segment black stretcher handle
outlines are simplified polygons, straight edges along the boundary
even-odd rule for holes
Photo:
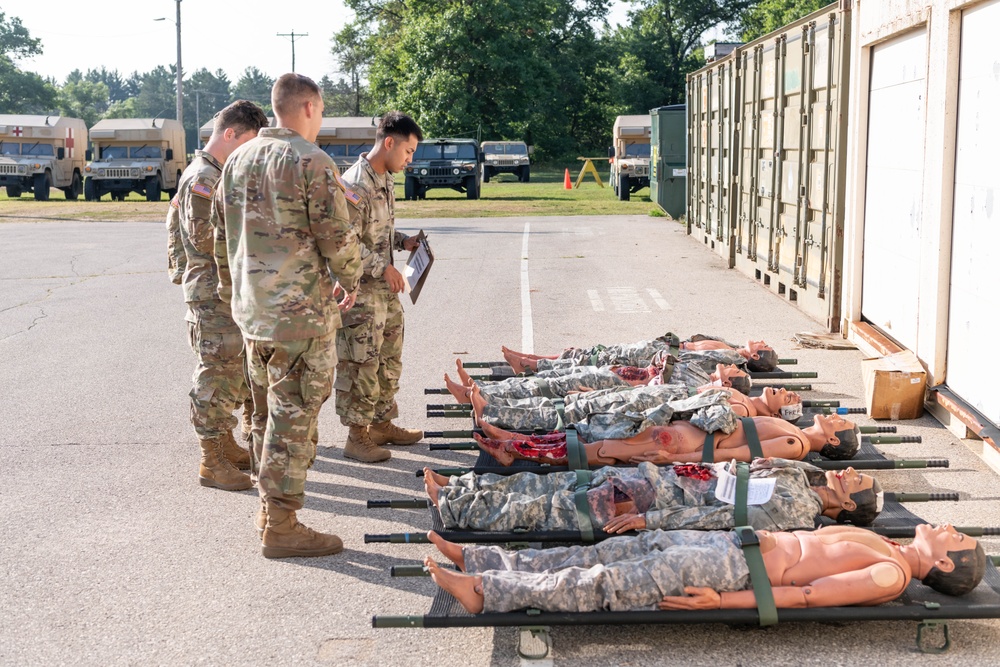
[[[450,451],[471,451],[479,449],[476,442],[461,442],[459,443],[429,443],[429,449],[432,451],[439,451],[443,450]]]
[[[428,499],[412,498],[414,499],[375,499],[367,501],[367,509],[383,508],[398,509],[421,509],[426,508],[430,505]]]
[[[440,411],[426,410],[426,417],[431,418],[467,419],[471,416],[471,412],[447,411]]]
[[[840,407],[840,401],[834,400],[803,400],[802,404],[804,408],[817,407]]]
[[[439,394],[450,394],[447,388],[424,388],[424,395]]]
[[[445,411],[468,412],[472,412],[472,406],[469,404],[464,404],[454,403],[452,404],[429,404],[426,406],[427,410],[441,410]]]
[[[493,362],[463,362],[463,368],[491,368],[497,366],[505,366],[509,367],[508,362],[504,361],[497,361]]]
[[[777,362],[779,366],[784,365],[798,365],[798,360],[794,358],[784,358],[786,359],[779,358]]]
[[[930,502],[937,501],[960,501],[959,492],[925,493],[903,493],[885,492],[885,500],[894,500],[900,503]]]
[[[428,570],[422,565],[399,565],[390,567],[390,577],[429,577],[430,575]]]
[[[391,534],[364,534],[364,544],[377,543],[384,543],[403,544],[407,543],[420,544],[429,543],[426,533],[395,533]]]
[[[838,414],[842,415],[847,414],[864,414],[868,411],[863,407],[811,407],[806,409],[815,414]]]
[[[890,444],[913,443],[922,443],[922,436],[890,436],[874,435],[872,436],[865,436],[863,439],[868,441],[871,444]]]
[[[751,371],[749,374],[753,380],[764,379],[813,379],[818,378],[818,372],[812,371],[777,371],[761,372]]]
[[[948,459],[897,459],[895,460],[826,460],[806,461],[824,470],[845,470],[849,467],[853,467],[858,470],[881,470],[904,469],[945,468],[951,467]]]
[[[434,438],[457,439],[468,438],[472,437],[473,433],[471,430],[458,431],[454,430],[448,430],[444,431],[424,431],[424,438]]]
[[[859,433],[897,433],[897,426],[893,425],[886,425],[884,426],[859,426]]]

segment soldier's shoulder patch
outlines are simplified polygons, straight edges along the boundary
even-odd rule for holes
[[[213,195],[213,189],[207,185],[200,183],[193,183],[190,189],[191,193],[203,197],[207,199],[211,199]]]
[[[336,180],[344,192],[345,198],[350,202],[356,206],[360,205],[362,200],[360,196],[350,188],[348,188],[340,176],[336,174]]]
[[[179,202],[176,195],[170,199],[170,205],[172,208],[179,209]]]

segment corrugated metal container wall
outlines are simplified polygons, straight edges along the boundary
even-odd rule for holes
[[[681,104],[655,108],[650,111],[651,125],[650,198],[674,219],[680,219],[686,214],[686,162],[687,158],[686,149],[687,122],[685,105]]]
[[[756,279],[776,293],[789,299],[832,331],[839,329],[846,152],[846,117],[850,43],[850,14],[835,4],[739,48],[730,55],[688,76],[689,132],[689,172],[688,229],[727,260],[730,266]]]

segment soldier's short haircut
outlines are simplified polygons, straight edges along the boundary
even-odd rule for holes
[[[213,134],[220,134],[229,128],[233,129],[237,136],[249,131],[256,133],[263,127],[267,127],[269,122],[262,109],[252,102],[245,100],[239,100],[229,105],[217,113],[214,118]]]
[[[382,142],[387,135],[406,140],[411,136],[415,136],[419,142],[423,140],[423,134],[418,124],[409,116],[399,111],[390,111],[381,117],[376,130],[376,142]]]
[[[321,97],[321,91],[317,84],[310,78],[296,73],[286,73],[279,77],[273,85],[271,94],[272,106],[277,115],[285,115],[294,111],[298,106],[315,97]]]

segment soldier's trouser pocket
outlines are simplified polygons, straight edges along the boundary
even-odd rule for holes
[[[378,349],[375,344],[374,335],[374,324],[370,319],[350,326],[344,327],[338,330],[336,338],[336,354],[339,359],[362,364],[376,359],[378,355]]]

